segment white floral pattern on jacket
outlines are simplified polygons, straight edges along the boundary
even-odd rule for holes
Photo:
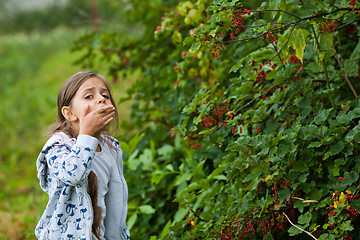
[[[97,139],[87,135],[79,135],[77,140],[71,139],[65,134],[60,132],[53,135],[46,143],[38,157],[36,164],[41,187],[49,196],[49,200],[45,210],[35,230],[35,233],[38,239],[70,240],[74,239],[88,240],[92,239],[91,229],[93,218],[93,212],[90,197],[87,192],[87,178],[91,170],[92,161],[95,155],[95,151],[98,144]],[[104,220],[105,226],[105,238],[108,240],[116,240],[129,239],[130,235],[126,226],[127,200],[128,195],[126,182],[123,175],[122,162],[122,154],[119,143],[116,139],[109,136],[102,136],[103,140],[116,151],[117,166],[121,177],[121,182],[109,183],[109,190],[106,196],[105,202],[109,210]]]

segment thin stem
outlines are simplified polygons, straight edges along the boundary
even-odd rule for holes
[[[292,33],[295,28],[296,25],[294,25],[290,31],[288,38],[284,45],[280,48],[276,55],[275,55],[270,59],[266,62],[268,63],[271,62],[274,58],[278,56],[280,57],[279,55],[282,51],[285,46],[289,43],[290,39]]]
[[[341,66],[341,61],[337,53],[335,46],[333,44],[332,48],[333,47],[336,58],[341,70],[342,70],[346,80],[356,99],[357,97],[358,99],[358,96],[348,77],[346,70]]]
[[[318,240],[318,239],[309,232],[299,227],[292,223],[288,216],[283,212],[283,214],[287,219],[291,225],[300,230],[303,232],[307,233],[307,234],[313,238],[313,239]]]
[[[276,54],[279,58],[281,63],[282,63],[283,69],[285,69],[285,66],[283,61],[281,57],[280,56],[281,51],[278,51],[277,47],[273,42],[272,44],[275,50]],[[270,60],[269,60],[268,63],[272,61]],[[271,58],[274,59],[274,57]]]
[[[191,206],[188,206],[190,210],[200,221],[208,222],[210,221],[205,220],[198,215],[192,208]]]

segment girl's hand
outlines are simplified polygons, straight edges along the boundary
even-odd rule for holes
[[[88,105],[86,106],[83,113],[79,118],[79,134],[85,134],[93,136],[97,138],[99,137],[101,132],[108,126],[113,119],[113,115],[115,114],[115,107],[111,105],[105,105],[98,108],[92,111],[90,111],[90,106]]]

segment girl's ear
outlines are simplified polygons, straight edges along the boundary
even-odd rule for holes
[[[62,107],[61,111],[63,116],[68,120],[66,121],[73,122],[74,122],[78,120],[78,119],[76,115],[71,112],[73,111],[71,111],[69,106],[65,106],[63,107]]]

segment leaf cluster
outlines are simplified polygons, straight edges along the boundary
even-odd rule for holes
[[[90,36],[88,39],[109,39],[88,45],[88,59],[109,53],[102,63],[117,74],[127,68],[140,70],[140,76],[128,93],[134,101],[131,117],[132,126],[139,132],[129,143],[122,143],[127,153],[125,165],[130,192],[128,224],[135,238],[190,239],[301,239],[309,237],[324,239],[359,238],[357,211],[360,203],[358,186],[360,166],[358,160],[360,135],[358,129],[360,110],[357,98],[359,71],[358,4],[350,5],[350,1],[332,1],[298,0],[278,1],[196,0],[177,3],[165,1],[150,2],[148,7],[157,6],[163,17],[159,19],[149,12],[143,13],[143,5],[136,3],[132,17],[144,14],[144,34],[137,38],[121,41],[117,33]],[[124,56],[128,59],[124,65]]]

